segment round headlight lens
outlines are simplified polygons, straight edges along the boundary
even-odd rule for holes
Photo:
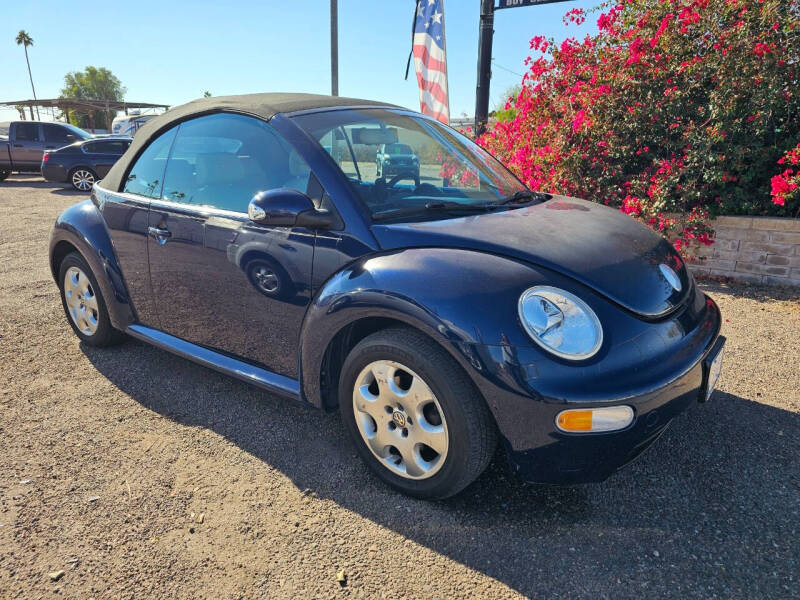
[[[559,357],[572,360],[583,360],[595,355],[602,345],[603,334],[601,325],[596,315],[586,303],[576,296],[563,290],[547,286],[536,286],[525,291],[520,298],[518,305],[519,315],[523,326],[530,337],[539,345]]]

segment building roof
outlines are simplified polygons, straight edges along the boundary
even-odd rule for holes
[[[128,151],[112,168],[104,179],[103,187],[112,190],[120,190],[123,176],[131,159],[137,156],[150,141],[165,130],[186,119],[213,113],[226,111],[252,115],[267,120],[280,113],[289,113],[307,110],[343,107],[358,107],[375,106],[400,108],[394,105],[367,100],[333,96],[298,93],[259,93],[253,94],[201,98],[173,108],[145,123],[136,134]]]

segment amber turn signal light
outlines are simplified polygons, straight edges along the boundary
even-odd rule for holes
[[[556,416],[556,425],[559,430],[572,433],[606,432],[624,429],[633,421],[634,413],[631,406],[618,406],[597,408],[593,409],[572,409],[563,411]]]

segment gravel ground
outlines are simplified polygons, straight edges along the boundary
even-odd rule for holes
[[[728,341],[724,373],[712,402],[682,416],[647,454],[605,483],[563,488],[525,485],[510,476],[498,458],[481,479],[456,498],[440,503],[417,501],[396,494],[370,476],[343,435],[337,415],[322,414],[255,389],[133,340],[106,351],[82,346],[67,325],[47,264],[48,235],[55,216],[81,196],[32,178],[15,176],[0,185],[0,365],[0,598],[142,598],[427,598],[798,598],[800,588],[800,297],[793,291],[704,283],[723,310]],[[345,586],[336,581],[341,569],[347,574]],[[50,573],[65,572],[54,582]]]

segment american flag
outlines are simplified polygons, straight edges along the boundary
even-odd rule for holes
[[[413,33],[413,54],[419,89],[421,112],[447,124],[449,123],[449,102],[447,72],[443,0],[417,0],[416,11]]]

